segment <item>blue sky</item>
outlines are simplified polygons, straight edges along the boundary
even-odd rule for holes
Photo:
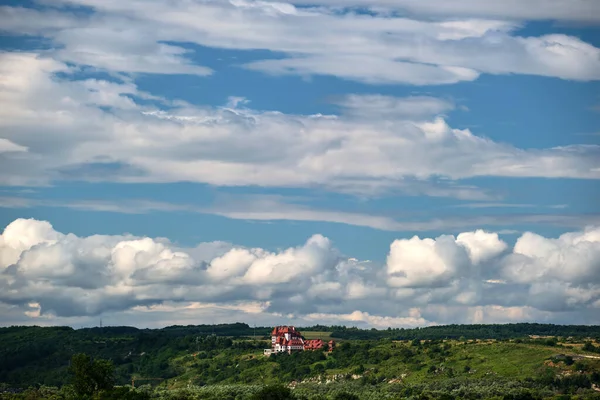
[[[0,241],[4,273],[0,312],[8,323],[91,323],[98,315],[145,326],[159,326],[182,321],[164,320],[164,310],[188,310],[190,321],[246,320],[342,323],[388,327],[454,322],[538,321],[599,323],[600,288],[592,277],[600,276],[600,209],[600,18],[600,6],[592,0],[568,1],[533,0],[502,4],[458,0],[451,6],[441,0],[409,1],[323,0],[309,4],[266,1],[168,1],[59,0],[0,3],[0,225],[6,229]],[[106,281],[96,287],[83,308],[73,307],[86,285],[84,277],[101,268]],[[484,294],[486,284],[514,294],[514,303]],[[559,291],[564,299],[562,306],[543,306],[549,293]],[[138,277],[152,272],[168,278],[151,283]],[[49,279],[53,283],[36,295],[24,295]],[[220,288],[216,293],[199,295],[205,285]],[[281,299],[294,281],[294,299]],[[327,306],[323,292],[337,293]],[[277,269],[289,271],[274,281]],[[114,256],[126,247],[128,256]],[[129,276],[114,272],[130,268]]]

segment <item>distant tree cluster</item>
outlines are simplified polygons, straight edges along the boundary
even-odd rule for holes
[[[352,328],[341,326],[330,327],[332,332],[331,336],[338,339],[370,340],[386,338],[397,340],[406,340],[419,339],[423,340],[456,339],[503,339],[524,338],[531,335],[548,336],[573,337],[575,338],[600,337],[600,326],[555,325],[551,324],[523,323],[515,324],[485,324],[463,325],[450,325],[408,329],[401,328],[381,330]]]
[[[200,353],[200,358],[209,357],[211,353],[226,350],[239,353],[263,348],[265,343],[248,340],[234,340],[230,337],[217,335],[212,333],[213,328],[210,324],[197,327],[173,327],[152,330],[127,327],[112,327],[81,329],[77,330],[67,327],[20,327],[0,328],[0,382],[24,385],[42,384],[54,386],[63,385],[68,379],[68,368],[72,355],[78,353],[87,353],[93,357],[111,360],[115,368],[115,379],[117,384],[126,384],[134,373],[145,376],[169,378],[175,376],[180,372],[168,362],[177,354],[183,351],[192,351]],[[247,324],[214,325],[214,330],[223,333],[235,332],[235,328],[250,329]]]

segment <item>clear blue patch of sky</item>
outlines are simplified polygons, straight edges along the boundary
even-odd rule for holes
[[[512,178],[492,177],[490,178],[474,178],[465,181],[468,183],[485,188],[488,187],[509,194],[506,201],[513,203],[534,204],[544,206],[565,204],[569,207],[561,212],[580,213],[595,213],[600,212],[600,185],[597,180],[588,180],[555,178],[551,179],[533,178]]]
[[[94,7],[83,5],[66,3],[68,2],[57,4],[52,4],[52,2],[47,2],[32,0],[0,0],[0,6],[6,6],[17,7],[30,8],[38,10],[42,10],[57,9],[61,11],[68,12],[83,14],[88,15],[92,14],[94,11]]]
[[[35,0],[0,0],[0,6],[22,7],[31,8],[38,8],[39,6]]]
[[[600,197],[600,186],[593,180],[526,178],[475,178],[460,182],[502,194],[504,198],[491,203],[530,204],[537,206],[532,208],[483,208],[473,209],[454,206],[479,202],[439,197],[398,195],[393,196],[387,195],[365,199],[321,190],[280,188],[240,187],[218,188],[208,185],[189,183],[149,184],[106,184],[64,183],[55,189],[44,189],[44,195],[50,198],[119,200],[128,198],[160,201],[178,204],[209,205],[218,200],[220,195],[227,195],[229,199],[242,198],[243,195],[259,195],[282,196],[283,200],[289,197],[293,203],[305,204],[318,209],[385,215],[390,217],[416,219],[457,215],[491,215],[510,212],[514,213],[529,212],[537,207],[539,212],[552,214],[559,213],[593,213],[600,212],[600,208],[597,201]],[[564,209],[550,207],[557,205],[567,205]]]
[[[76,201],[104,201],[117,203],[128,200],[139,201],[145,200],[198,207],[218,206],[223,201],[227,202],[259,200],[263,196],[269,196],[282,202],[322,210],[381,215],[396,218],[415,220],[427,218],[433,215],[443,215],[456,210],[451,205],[459,202],[453,199],[421,196],[386,196],[371,198],[364,198],[319,190],[304,189],[245,187],[223,187],[217,188],[209,185],[190,183],[130,184],[104,183],[88,183],[81,181],[63,181],[55,186],[46,188],[39,188],[33,193],[22,196],[34,199],[45,199],[57,202]],[[21,196],[18,191],[23,188],[15,188],[14,195]],[[5,191],[10,195],[11,191],[8,187]]]
[[[432,209],[437,209],[454,201],[442,198],[414,196],[389,196],[367,199],[322,190],[291,188],[231,187],[214,187],[210,185],[183,182],[179,183],[134,184],[114,183],[91,183],[71,180],[73,181],[62,181],[55,186],[37,189],[34,193],[26,194],[22,197],[37,199],[45,199],[57,202],[68,201],[89,201],[96,200],[113,202],[146,200],[199,207],[218,206],[220,201],[250,200],[255,196],[272,196],[288,203],[324,210],[384,215],[396,218],[411,218],[426,217]],[[4,191],[10,195],[11,191],[16,196],[21,196],[20,191],[24,188],[5,188]],[[94,172],[98,176],[109,173],[111,167],[108,163],[108,170],[104,169]]]
[[[597,201],[600,197],[600,186],[593,180],[528,178],[509,178],[474,178],[460,182],[504,195],[504,198],[490,203],[531,204],[536,207],[526,208],[496,207],[471,209],[460,205],[483,202],[440,197],[400,195],[382,195],[378,197],[363,198],[321,190],[294,188],[230,187],[216,187],[209,185],[185,182],[177,183],[137,184],[113,183],[88,183],[80,181],[62,181],[54,187],[40,188],[25,197],[55,200],[98,200],[118,202],[124,200],[144,200],[202,207],[216,204],[223,199],[227,201],[242,199],[246,196],[281,196],[281,200],[318,209],[381,215],[397,218],[421,219],[433,216],[437,217],[457,215],[482,215],[529,212],[537,208],[539,212],[550,214],[561,213],[593,213],[600,212],[600,208]],[[106,168],[94,171],[99,176],[120,171],[118,167],[114,172],[110,163]],[[550,208],[557,205],[566,205],[566,208]],[[3,190],[10,193],[10,187]],[[23,188],[15,188],[16,193]]]
[[[31,51],[35,50],[44,51],[56,47],[50,39],[34,36],[20,35],[15,35],[4,33],[0,29],[0,49],[7,51]]]
[[[598,137],[589,134],[600,130],[600,114],[590,109],[599,101],[600,83],[594,82],[576,82],[544,77],[520,75],[483,75],[473,83],[453,85],[450,89],[455,97],[463,99],[462,103],[470,109],[467,113],[452,113],[449,119],[451,126],[470,129],[476,135],[489,137],[495,141],[509,143],[520,148],[545,148],[575,144],[598,144]]]
[[[515,204],[531,204],[533,207],[492,207],[480,208],[456,207],[462,204],[478,203],[453,199],[418,196],[387,196],[365,200],[346,195],[303,189],[235,188],[217,188],[207,185],[188,183],[150,184],[131,184],[64,182],[54,187],[37,189],[34,193],[26,194],[15,193],[16,196],[49,201],[56,203],[84,201],[105,201],[119,204],[139,200],[146,200],[204,208],[216,205],[224,198],[227,203],[237,200],[245,201],[244,194],[282,196],[282,200],[316,209],[387,216],[402,221],[426,221],[431,219],[462,218],[481,216],[499,216],[506,217],[531,214],[558,215],[597,214],[599,211],[596,199],[600,198],[600,188],[596,185],[591,185],[589,181],[562,179],[527,179],[494,178],[490,179],[474,179],[469,183],[509,190],[512,196],[499,202]],[[186,212],[153,212],[158,215],[181,214]],[[552,206],[566,204],[567,208],[552,208]],[[12,192],[8,189],[4,189],[8,196]],[[320,226],[328,226],[330,223],[320,223]]]
[[[135,200],[149,200],[159,202],[165,202],[177,204],[200,204],[207,205],[215,195],[215,189],[209,185],[186,183],[127,184],[123,183],[93,183],[78,181],[63,181],[55,186],[44,188],[37,188],[35,192],[28,197],[52,200],[99,200],[108,201]],[[16,188],[17,192],[24,188]]]

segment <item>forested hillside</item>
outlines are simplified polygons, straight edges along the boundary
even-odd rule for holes
[[[321,327],[325,330],[331,330],[333,338],[354,339],[367,339],[390,338],[397,340],[408,340],[416,338],[433,340],[440,339],[457,339],[461,338],[472,339],[503,339],[527,337],[531,335],[571,337],[580,338],[591,337],[600,338],[600,326],[572,325],[560,325],[529,323],[519,323],[517,324],[490,324],[456,325],[435,326],[420,328],[408,329],[366,330],[341,326],[329,327]]]
[[[350,390],[362,398],[421,398],[424,393],[435,399],[447,393],[452,398],[492,398],[510,393],[517,394],[529,393],[545,399],[558,395],[581,395],[589,399],[598,392],[596,385],[600,385],[600,327],[575,327],[531,324],[450,326],[407,330],[362,330],[349,328],[318,326],[300,330],[310,337],[344,337],[332,354],[317,351],[264,357],[262,349],[269,346],[268,327],[254,329],[244,324],[227,325],[177,326],[154,330],[125,327],[74,329],[66,327],[13,327],[0,329],[0,380],[6,388],[19,389],[42,385],[60,387],[70,383],[69,365],[74,354],[83,353],[90,355],[92,360],[105,359],[114,366],[114,384],[121,385],[152,385],[152,396],[164,398],[188,389],[196,393],[192,398],[246,398],[266,384],[292,385],[295,394],[311,398],[330,398],[336,393]],[[212,397],[217,390],[223,397]]]

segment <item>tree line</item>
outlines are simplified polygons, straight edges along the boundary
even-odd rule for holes
[[[449,325],[407,329],[403,328],[389,328],[384,330],[370,329],[361,329],[354,327],[337,326],[329,327],[322,327],[331,329],[331,337],[340,339],[369,340],[387,338],[395,340],[411,340],[416,338],[423,340],[458,339],[505,339],[522,338],[534,335],[543,336],[554,336],[580,338],[600,338],[600,326],[576,325],[561,325],[530,323],[518,323],[514,324],[491,324]]]

